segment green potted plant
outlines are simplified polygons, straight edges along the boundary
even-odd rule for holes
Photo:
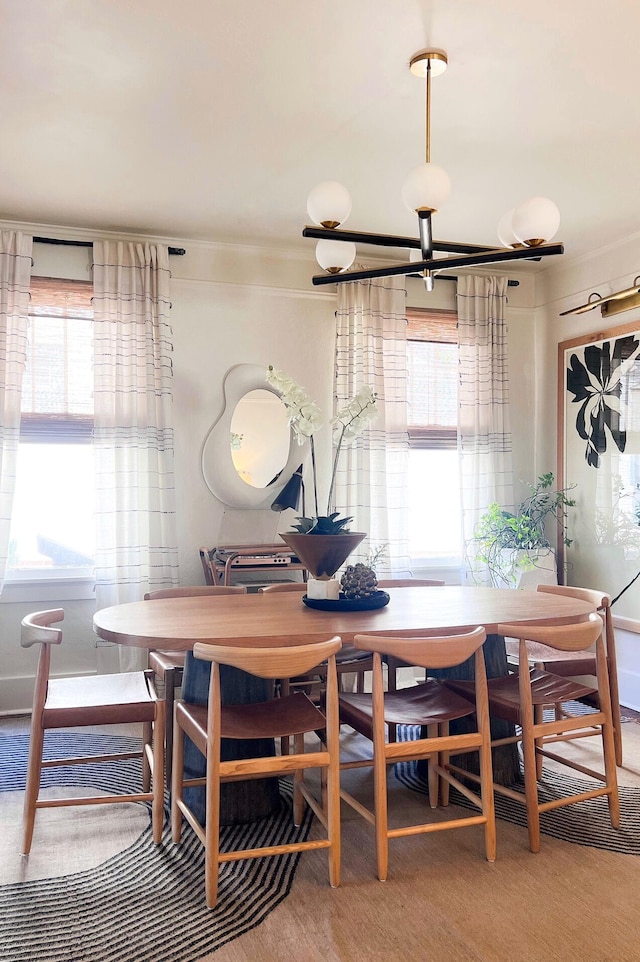
[[[571,487],[553,490],[554,474],[550,472],[539,476],[535,484],[529,483],[530,493],[511,513],[496,503],[490,504],[477,523],[470,545],[472,568],[477,579],[478,571],[487,571],[494,587],[514,587],[521,583],[523,572],[535,572],[535,577],[529,578],[531,582],[557,582],[554,551],[548,536],[549,523],[554,521],[565,546],[572,544],[567,535],[566,509],[576,506],[569,494]]]

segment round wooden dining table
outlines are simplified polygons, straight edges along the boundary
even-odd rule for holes
[[[389,588],[390,603],[382,609],[358,611],[326,611],[305,607],[298,592],[282,592],[172,598],[129,603],[102,609],[94,615],[94,631],[101,639],[128,646],[190,652],[196,642],[254,647],[293,645],[323,640],[338,634],[346,644],[360,633],[406,637],[433,636],[482,625],[488,633],[484,648],[489,678],[507,674],[504,640],[496,633],[500,622],[566,624],[586,620],[593,607],[589,603],[558,595],[524,590],[455,586]],[[229,790],[224,805],[227,823],[247,819],[248,811],[261,818],[278,803],[272,779],[269,793],[260,782],[232,783],[222,787]],[[183,686],[183,698],[201,703],[206,701],[209,665],[188,655]],[[516,749],[510,745],[494,751],[494,775],[497,781],[507,783],[519,777]],[[240,693],[243,700],[259,700],[265,696],[263,683],[246,675],[245,689]],[[495,720],[491,722],[494,739],[511,733],[508,723]],[[201,760],[190,757],[188,774],[195,778]],[[463,666],[453,670],[455,677],[470,677]],[[239,691],[236,676],[233,690]]]

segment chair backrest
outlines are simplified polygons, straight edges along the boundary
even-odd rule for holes
[[[442,586],[444,586],[445,582],[440,580],[412,579],[410,578],[405,579],[399,578],[401,579],[387,579],[377,580],[378,588],[409,587]]]
[[[49,644],[60,644],[62,640],[62,630],[50,626],[64,619],[64,609],[53,609],[33,613],[24,617],[21,623],[21,632],[20,643],[22,647],[29,647],[36,643]]]
[[[610,607],[611,599],[611,595],[596,589],[590,589],[578,587],[561,585],[537,585],[537,592],[560,595],[588,602],[594,604],[598,610],[604,610]]]
[[[288,678],[307,673],[313,668],[335,655],[341,647],[341,640],[339,636],[335,636],[326,641],[297,646],[284,646],[273,648],[251,647],[237,647],[196,643],[193,650],[194,657],[220,665],[226,665],[240,669],[262,678]]]
[[[40,723],[41,714],[46,701],[50,668],[51,648],[52,643],[58,645],[62,642],[62,630],[50,626],[63,620],[65,615],[63,609],[53,609],[33,613],[22,618],[20,644],[26,648],[40,642],[41,646],[35,679],[32,708],[32,725]]]
[[[484,627],[478,627],[470,631],[445,636],[422,638],[406,638],[394,636],[376,636],[359,634],[354,637],[354,644],[356,648],[366,651],[389,655],[416,666],[435,669],[452,667],[460,664],[468,659],[484,644],[486,633]]]
[[[611,597],[608,593],[593,589],[562,585],[538,585],[537,590],[541,592],[560,595],[592,603],[603,616],[605,624],[605,633],[604,638],[606,651],[612,665],[613,672],[617,673],[617,661],[615,649],[615,639],[611,608]]]
[[[259,593],[273,592],[305,592],[307,589],[307,584],[304,582],[284,582],[282,583],[276,583],[269,585],[262,586],[258,590]]]
[[[601,615],[594,612],[589,615],[588,621],[572,624],[541,625],[537,624],[498,624],[498,634],[519,639],[523,641],[535,641],[561,651],[582,651],[588,649],[597,642],[603,631],[603,619]]]
[[[208,549],[205,547],[199,547],[199,554],[204,573],[205,585],[212,586],[216,584],[213,574],[213,565],[212,558],[216,548]]]
[[[153,600],[169,598],[190,597],[195,597],[215,595],[224,595],[242,593],[246,593],[246,586],[212,586],[190,586],[159,589],[145,593],[144,600]]]

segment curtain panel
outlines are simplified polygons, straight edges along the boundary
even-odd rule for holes
[[[152,244],[98,241],[94,243],[94,437],[96,464],[96,590],[97,608],[142,599],[146,591],[178,583],[178,561],[175,507],[172,411],[172,334],[167,318],[170,310],[168,248]]]
[[[26,361],[28,326],[29,293],[32,262],[32,237],[13,231],[1,231],[0,236],[0,585],[4,582],[8,555],[20,429],[22,384]]]
[[[409,575],[410,567],[408,544],[409,522],[407,500],[409,441],[407,430],[407,372],[405,287],[402,279],[392,277],[342,284],[338,288],[338,297],[334,391],[334,411],[340,410],[363,386],[370,386],[377,395],[378,417],[363,434],[343,448],[336,477],[335,510],[355,518],[351,529],[366,532],[368,536],[349,561],[366,561],[370,553],[385,548],[376,566],[378,574]]]
[[[460,463],[463,531],[468,569],[473,561],[473,551],[470,540],[478,520],[490,503],[496,502],[502,506],[513,504],[512,443],[510,430],[508,352],[505,314],[507,278],[468,275],[459,277],[457,285],[459,360],[459,404],[458,447]],[[476,582],[490,584],[489,574],[473,564],[473,577]]]

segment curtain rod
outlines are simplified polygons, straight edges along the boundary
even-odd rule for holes
[[[444,274],[436,276],[435,280],[444,280],[457,281],[458,277],[454,275]],[[507,284],[508,287],[518,287],[520,283],[518,280],[508,279]],[[406,275],[412,277],[410,276],[420,277],[420,275]]]
[[[40,243],[56,245],[85,247],[88,248],[93,247],[93,242],[89,241],[72,240],[40,237],[33,237],[34,243]],[[182,256],[186,254],[186,248],[169,247],[167,252],[171,255]],[[439,280],[443,279],[453,281],[459,280],[455,275],[442,274],[435,279]],[[518,287],[520,282],[516,280],[510,279],[507,281],[508,287]]]
[[[74,246],[88,248],[93,248],[93,242],[89,241],[72,240],[40,237],[33,237],[33,243],[40,243],[64,246]],[[175,247],[168,247],[168,251],[169,255],[182,256],[186,254],[186,249]]]

